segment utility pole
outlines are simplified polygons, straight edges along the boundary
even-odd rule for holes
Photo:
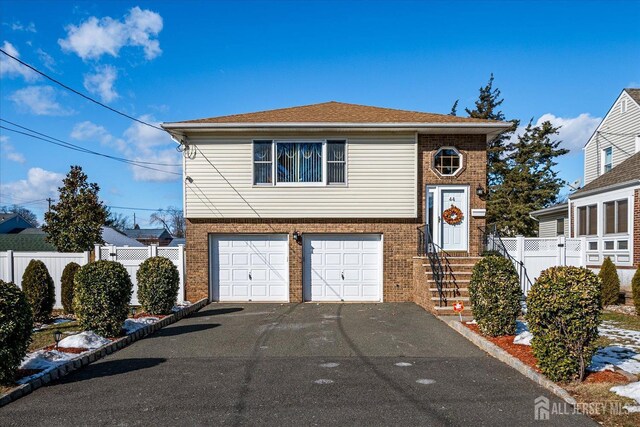
[[[133,227],[135,230],[136,226],[136,214],[134,211],[133,216]]]
[[[51,205],[53,201],[53,199],[49,197],[49,198],[46,199],[48,203],[48,211],[49,213],[51,209]]]

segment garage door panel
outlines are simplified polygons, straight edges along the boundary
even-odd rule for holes
[[[382,241],[380,235],[305,235],[303,243],[304,258],[303,267],[304,294],[308,300],[323,301],[382,301],[381,288],[381,261]]]
[[[238,235],[219,235],[210,237],[211,257],[211,272],[212,294],[214,299],[220,301],[289,301],[288,235]]]

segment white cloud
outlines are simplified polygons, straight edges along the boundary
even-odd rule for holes
[[[73,114],[73,111],[65,108],[57,102],[55,90],[49,86],[30,86],[23,89],[18,90],[12,94],[9,98],[16,104],[18,108],[36,115],[55,116],[64,116]]]
[[[550,113],[546,113],[539,117],[534,126],[540,125],[547,120],[555,127],[560,127],[559,134],[553,139],[562,140],[561,147],[568,149],[572,152],[577,152],[582,149],[597,127],[602,119],[597,117],[593,117],[587,113],[583,113],[575,117],[563,118]],[[519,135],[524,134],[525,126],[519,126],[515,135]]]
[[[84,74],[84,86],[89,92],[99,95],[103,102],[110,102],[120,97],[113,87],[117,76],[117,69],[111,65],[95,66],[95,72],[91,74]]]
[[[0,136],[0,151],[8,160],[23,164],[27,161],[26,160],[23,154],[16,151],[14,146],[9,142],[9,137],[5,136]]]
[[[10,26],[13,31],[21,31],[35,33],[37,32],[35,24],[32,22],[28,22],[30,23],[23,25],[20,21],[15,21],[15,22],[6,25],[10,25]]]
[[[5,55],[0,55],[0,78],[9,77],[21,77],[30,83],[40,78],[38,74],[13,59]],[[17,58],[21,57],[18,51],[10,42],[5,40],[2,47],[4,51]]]
[[[48,171],[38,167],[29,169],[26,179],[10,182],[0,185],[0,193],[12,199],[27,200],[38,200],[56,196],[58,187],[62,186],[62,182],[64,175],[59,173]]]
[[[160,182],[173,181],[180,178],[180,176],[161,172],[166,171],[181,173],[181,160],[180,155],[175,148],[176,144],[167,134],[139,123],[132,124],[123,134],[123,138],[117,138],[110,134],[104,127],[85,120],[75,125],[71,134],[72,138],[82,141],[97,141],[115,149],[125,157],[136,161],[175,165],[171,166],[148,165],[149,167],[160,170],[152,170],[130,165],[134,180],[139,181],[145,181]],[[158,125],[151,116],[146,115],[139,118],[146,122]]]
[[[37,53],[40,60],[44,65],[47,68],[51,71],[56,71],[55,68],[56,62],[53,57],[46,52],[42,49],[38,48],[36,52]]]
[[[163,27],[163,19],[159,14],[149,10],[143,10],[136,6],[130,10],[121,20],[105,17],[99,19],[93,15],[79,25],[70,24],[66,27],[67,37],[57,41],[64,51],[76,53],[82,60],[97,59],[106,54],[117,57],[121,48],[125,46],[138,46],[143,48],[146,60],[150,60],[158,56],[162,53],[158,40],[154,38],[159,34]]]

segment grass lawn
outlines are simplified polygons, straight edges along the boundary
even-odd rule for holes
[[[603,312],[602,317],[602,321],[608,321],[615,322],[617,327],[631,330],[640,331],[640,316],[629,315],[620,313],[610,312]]]
[[[608,390],[618,384],[608,383],[570,383],[562,386],[573,395],[580,404],[586,404],[593,403],[592,410],[598,409],[600,413],[592,413],[588,414],[592,418],[604,426],[612,427],[625,426],[623,427],[640,426],[640,413],[628,413],[624,412],[621,414],[611,413],[609,408],[620,408],[626,404],[635,404],[634,400],[619,396]]]
[[[29,347],[28,351],[31,352],[50,345],[55,344],[54,332],[58,330],[63,333],[63,337],[70,332],[79,332],[80,328],[76,321],[50,326],[43,330],[32,333],[32,341]]]

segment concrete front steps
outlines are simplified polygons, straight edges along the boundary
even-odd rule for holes
[[[482,258],[478,256],[458,256],[441,257],[441,262],[444,269],[444,281],[442,289],[444,301],[439,306],[440,300],[438,291],[428,259],[422,264],[427,279],[426,283],[429,289],[430,298],[433,312],[439,315],[458,315],[453,310],[453,305],[459,301],[463,303],[465,308],[461,315],[466,316],[471,316],[471,305],[469,299],[468,287],[470,280],[473,268],[476,262]]]

